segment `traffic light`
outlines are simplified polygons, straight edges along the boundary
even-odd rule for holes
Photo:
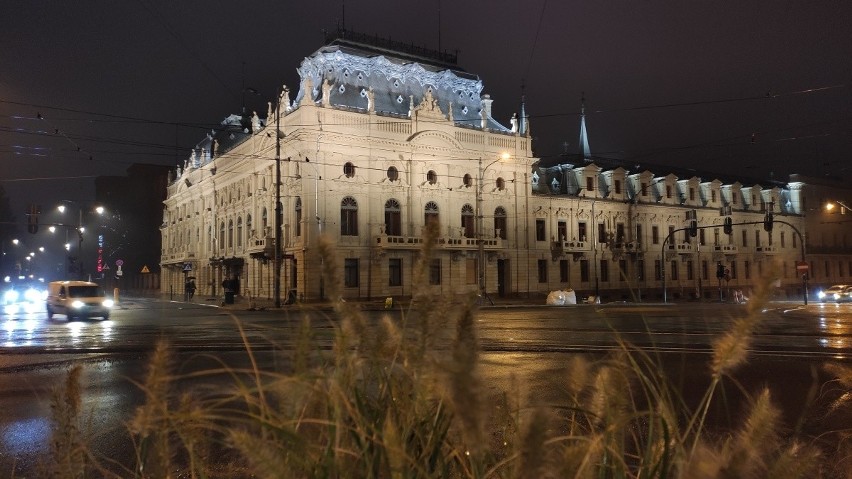
[[[729,235],[732,234],[733,230],[733,225],[732,220],[730,217],[726,217],[724,221],[724,224],[723,229],[724,233]]]
[[[773,228],[773,215],[772,211],[768,211],[765,216],[764,221],[764,230],[768,232],[771,232]]]
[[[38,224],[40,211],[41,209],[39,205],[31,204],[29,210],[27,214],[28,220],[28,233],[34,234],[38,232]]]
[[[724,278],[725,274],[725,269],[722,263],[718,261],[717,266],[716,277],[720,279]]]

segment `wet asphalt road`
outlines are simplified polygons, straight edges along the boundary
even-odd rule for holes
[[[276,350],[288,349],[302,318],[300,310],[276,311],[228,310],[208,305],[138,299],[123,300],[109,321],[68,321],[60,315],[49,321],[43,311],[5,311],[0,316],[0,475],[31,470],[37,455],[45,449],[49,436],[50,391],[63,380],[68,367],[75,362],[83,364],[84,410],[92,411],[90,422],[99,454],[122,458],[129,451],[122,429],[143,398],[133,381],[142,379],[148,355],[157,341],[165,338],[180,354],[181,371],[214,367],[213,357],[234,366],[248,365],[243,338],[247,339],[262,364],[273,364]],[[482,350],[482,371],[487,383],[494,391],[522,387],[524,393],[546,404],[558,404],[568,357],[578,353],[598,356],[616,348],[619,339],[659,355],[673,375],[681,378],[681,387],[686,395],[703,391],[704,381],[691,372],[706,369],[712,340],[746,311],[742,305],[693,303],[674,305],[650,304],[637,305],[621,304],[550,307],[515,305],[482,309],[476,317]],[[752,360],[738,378],[746,384],[767,384],[780,390],[779,399],[791,420],[803,411],[804,393],[815,380],[824,381],[818,366],[827,361],[847,364],[852,356],[852,304],[824,304],[772,303],[763,312],[763,319],[753,342]],[[307,310],[318,342],[330,349],[334,320],[328,308]],[[368,311],[368,317],[375,320],[388,313],[400,321],[398,312]],[[447,339],[453,335],[453,325],[445,329]]]

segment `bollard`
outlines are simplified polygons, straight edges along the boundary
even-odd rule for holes
[[[114,288],[113,298],[114,304],[118,304],[119,302],[119,288],[115,287],[117,288]]]

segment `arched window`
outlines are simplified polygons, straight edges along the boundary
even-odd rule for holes
[[[265,206],[262,210],[261,221],[262,222],[263,236],[265,237],[267,233],[266,233],[268,226],[268,212],[266,207]]]
[[[462,208],[461,215],[461,224],[463,229],[463,233],[466,238],[474,238],[476,234],[475,229],[475,219],[474,210],[472,206],[466,203]]]
[[[358,236],[358,208],[357,203],[353,197],[345,197],[341,203],[341,236]]]
[[[297,196],[295,203],[295,212],[294,210],[295,215],[294,222],[295,222],[294,227],[294,232],[297,237],[301,236],[302,214],[302,205],[301,198]]]
[[[399,178],[399,173],[396,167],[392,166],[387,169],[387,178],[391,181],[397,181]]]
[[[465,174],[463,178],[463,185],[466,187],[471,187],[472,185],[472,176],[469,174]]]
[[[505,181],[502,177],[498,177],[496,180],[496,185],[497,189],[501,191],[505,189]]]
[[[219,242],[218,240],[220,250],[223,250],[225,246],[225,224],[223,221],[221,224],[220,222],[219,237]]]
[[[429,170],[427,173],[427,179],[428,183],[432,185],[436,184],[438,180],[438,176],[436,172],[433,170]]]
[[[250,235],[254,234],[256,237],[256,232],[253,232],[252,215],[248,213],[246,220],[246,228]]]
[[[507,238],[506,234],[507,226],[507,215],[505,209],[502,207],[497,207],[494,212],[494,226],[495,234],[498,238],[503,239]]]
[[[243,221],[241,217],[238,217],[237,224],[237,230],[236,235],[237,243],[237,247],[242,247],[243,239]]]
[[[344,165],[343,170],[344,174],[347,178],[351,178],[355,176],[356,168],[354,164],[350,162],[348,162]]]
[[[228,238],[227,245],[228,243],[228,248],[233,248],[234,244],[234,225],[233,220],[229,220],[228,223]]]
[[[401,236],[401,208],[397,200],[393,199],[389,199],[385,205],[385,234],[392,236]]]
[[[424,224],[428,226],[432,224],[439,225],[439,210],[438,205],[434,202],[430,201],[425,205],[424,214]]]

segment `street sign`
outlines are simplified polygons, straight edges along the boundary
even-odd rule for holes
[[[807,273],[809,270],[809,266],[808,262],[800,261],[796,263],[796,270],[800,273]]]
[[[141,273],[150,273],[150,271],[146,264],[144,265],[141,271]]]
[[[183,266],[183,270],[184,272],[188,272],[192,271],[192,264],[189,262],[185,262]]]
[[[124,263],[123,260],[119,259],[115,261],[116,266],[120,268]]]

